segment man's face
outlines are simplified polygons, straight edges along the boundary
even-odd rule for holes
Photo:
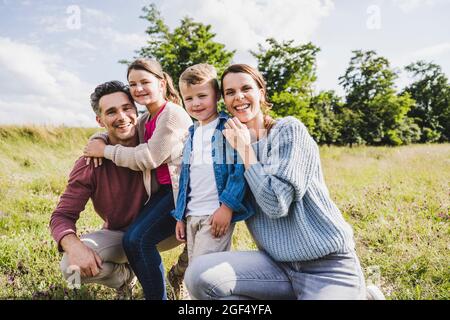
[[[134,105],[130,101],[127,95],[122,92],[115,92],[101,97],[99,104],[100,115],[95,118],[101,127],[105,127],[108,131],[108,135],[112,144],[127,144],[130,140],[134,139],[135,133],[135,128],[137,121],[137,111]]]

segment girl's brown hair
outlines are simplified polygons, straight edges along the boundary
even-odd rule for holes
[[[269,129],[275,124],[275,120],[270,117],[269,112],[273,104],[268,101],[267,92],[266,82],[264,78],[260,72],[256,69],[246,64],[233,64],[226,68],[222,75],[221,80],[221,90],[223,97],[225,97],[223,83],[225,76],[229,73],[245,73],[250,75],[260,89],[263,89],[263,94],[261,97],[260,106],[261,104],[261,110],[264,116],[265,127]]]
[[[131,63],[128,67],[127,72],[127,80],[131,70],[143,70],[148,72],[152,74],[157,78],[161,80],[165,80],[166,86],[164,94],[164,98],[176,104],[181,105],[181,99],[178,92],[174,87],[172,78],[167,73],[163,71],[161,65],[156,60],[144,58],[139,58]]]

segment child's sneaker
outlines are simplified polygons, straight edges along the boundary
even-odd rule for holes
[[[178,275],[175,271],[176,265],[173,265],[167,274],[167,279],[170,286],[172,290],[170,297],[173,300],[189,300],[189,294],[184,284],[183,280],[184,276],[182,275]]]
[[[180,292],[181,285],[183,281],[183,276],[177,275],[175,272],[175,266],[177,265],[173,265],[167,274],[167,279],[170,286],[172,290],[172,292],[171,296],[172,300],[179,300]]]
[[[127,264],[125,268],[129,271],[129,275],[127,279],[123,285],[120,288],[116,289],[116,299],[119,300],[132,300],[132,296],[133,290],[137,282],[137,278],[131,269],[131,267]]]
[[[180,300],[191,300],[189,293],[184,282],[183,280],[180,286],[180,292],[179,297],[180,295]]]

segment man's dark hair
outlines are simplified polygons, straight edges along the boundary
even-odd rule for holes
[[[116,81],[112,81],[106,82],[97,86],[93,92],[90,97],[91,106],[94,111],[98,116],[101,114],[99,106],[99,102],[101,98],[106,95],[118,92],[122,92],[127,95],[132,105],[136,108],[134,101],[129,90],[129,87],[119,81],[115,80]]]

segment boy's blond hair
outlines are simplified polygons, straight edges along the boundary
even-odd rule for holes
[[[180,76],[179,81],[179,86],[181,90],[181,84],[188,86],[203,83],[207,81],[211,84],[216,93],[217,97],[221,97],[221,93],[217,77],[217,72],[214,66],[204,63],[200,63],[202,64],[197,64],[187,68],[183,72]]]

